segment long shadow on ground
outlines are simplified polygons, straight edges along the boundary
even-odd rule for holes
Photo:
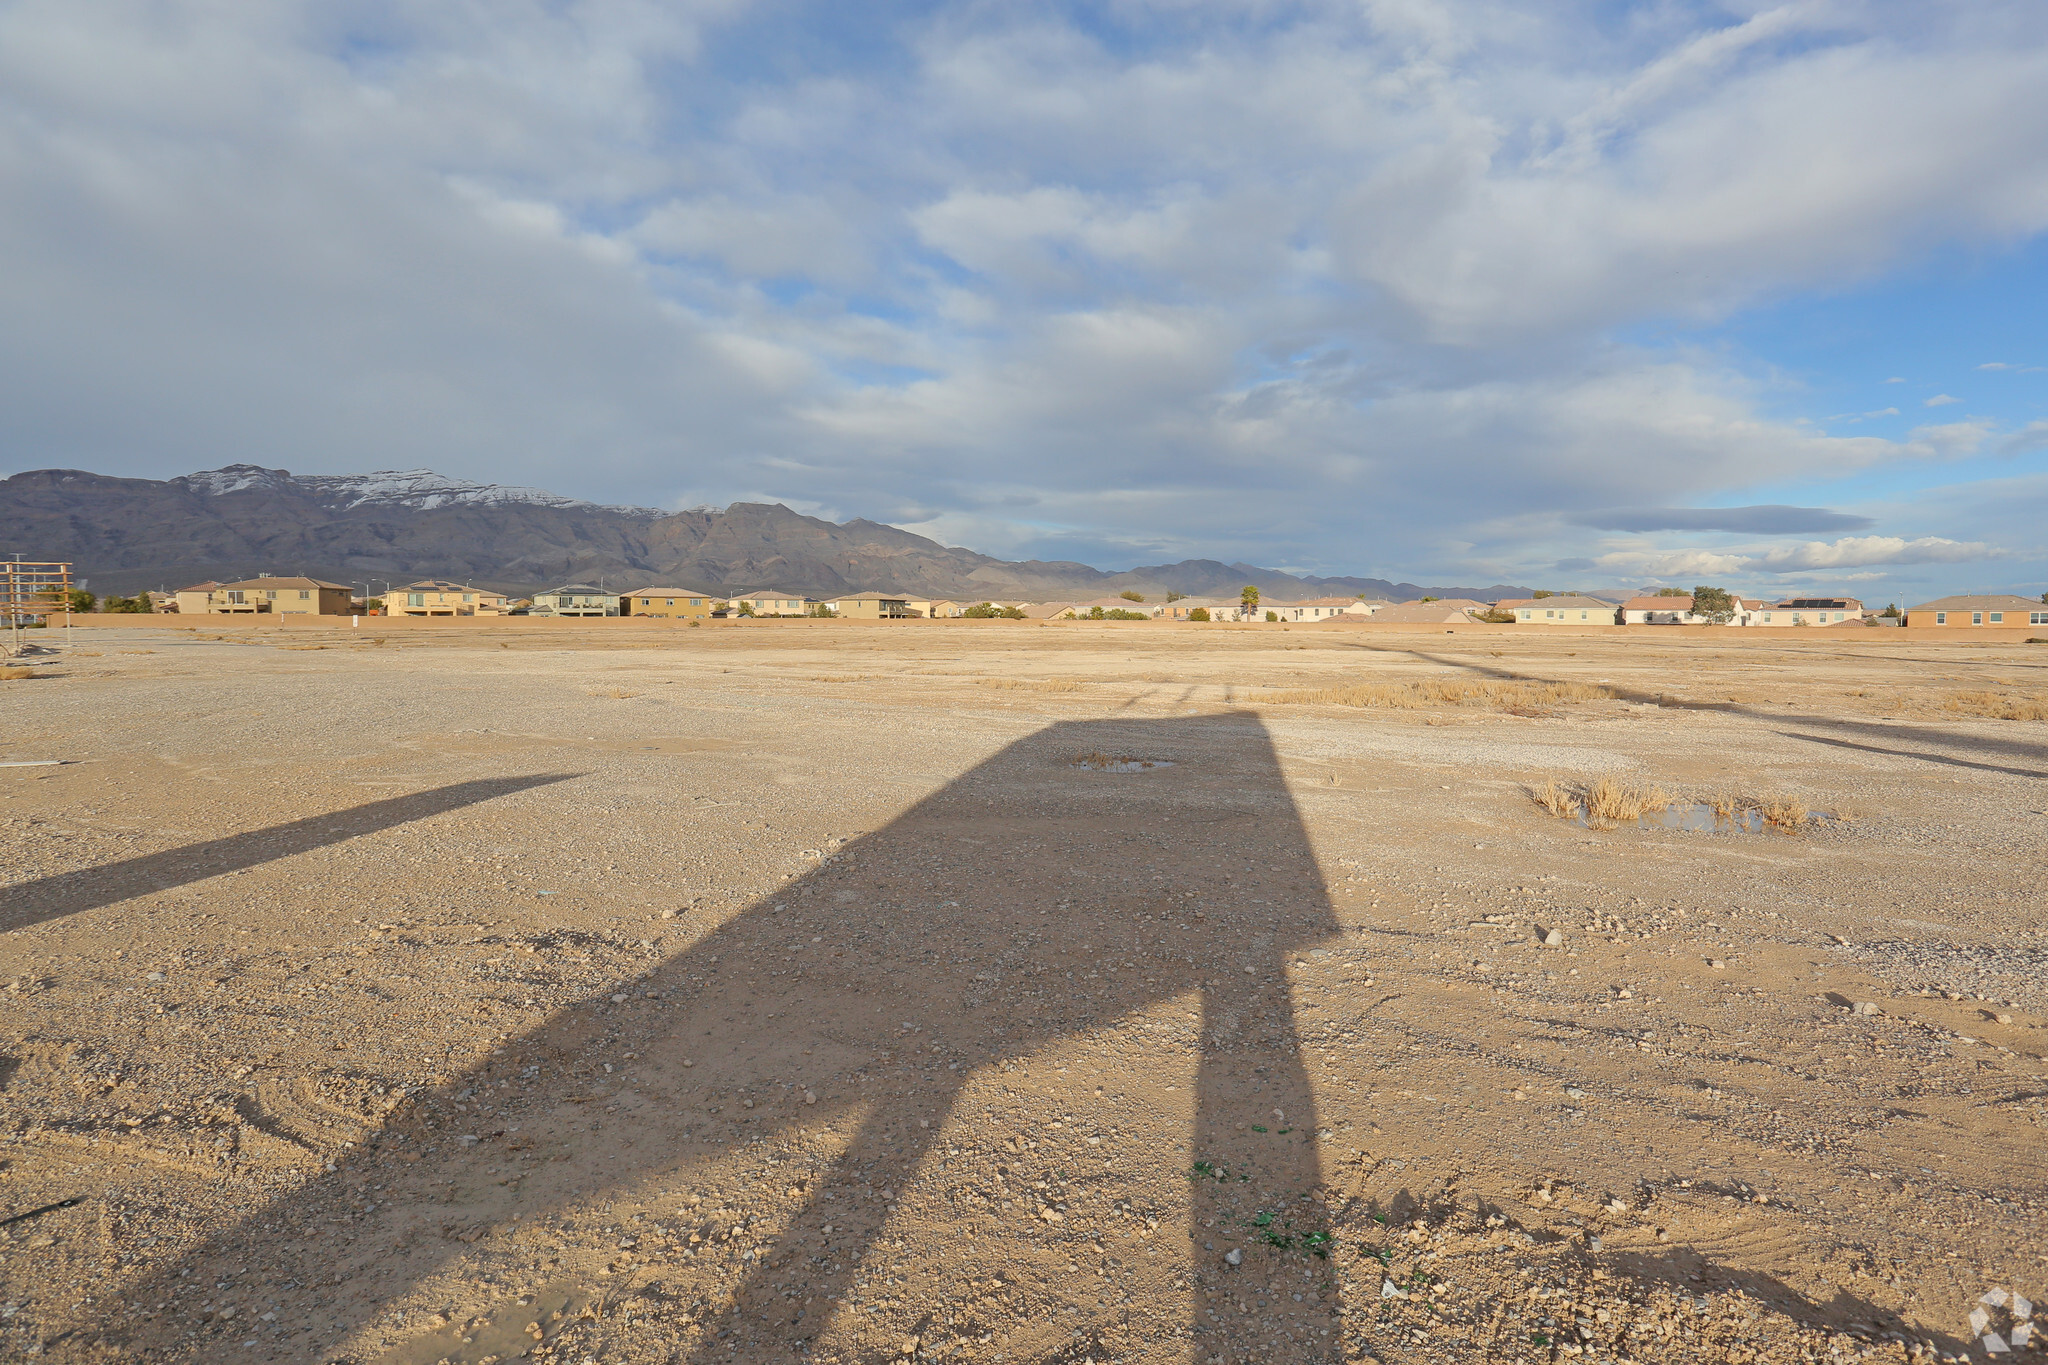
[[[1336,924],[1316,863],[1264,729],[1253,717],[1060,723],[1013,745],[654,970],[567,1007],[396,1117],[376,1144],[122,1293],[136,1311],[112,1336],[120,1348],[155,1360],[329,1360],[389,1304],[486,1236],[506,1240],[574,1204],[656,1182],[681,1190],[740,1142],[842,1123],[853,1135],[827,1176],[813,1183],[720,1317],[699,1322],[681,1360],[790,1360],[820,1338],[891,1214],[888,1206],[930,1160],[962,1088],[975,1072],[1176,997],[1200,994],[1201,1045],[1158,1053],[1162,1073],[1196,1074],[1191,1149],[1213,1176],[1192,1182],[1193,1242],[1219,1248],[1188,1274],[1191,1317],[1147,1351],[1200,1356],[1340,1360],[1342,1350],[1327,1309],[1258,1320],[1237,1312],[1220,1240],[1278,1233],[1305,1268],[1324,1237],[1315,1116],[1283,969],[1290,954],[1335,936]],[[961,1223],[999,1218],[998,1237],[1082,1243],[1089,1235],[1036,1221],[1038,1197],[1021,1187],[956,1206]],[[1156,1198],[1161,1172],[1190,1189],[1177,1141],[1125,1152],[1094,1188]],[[277,1326],[209,1325],[196,1310],[227,1271],[277,1306]],[[1059,1327],[1065,1351],[1121,1330],[1115,1312]],[[1171,759],[1174,765],[1118,774],[1075,765],[1087,753]],[[495,1161],[526,1166],[514,1189],[480,1178]],[[608,1080],[591,1063],[632,1052],[631,1078]],[[1284,1210],[1260,1235],[1247,1228],[1257,1210]]]
[[[191,845],[28,882],[7,889],[5,910],[0,910],[0,932],[12,931],[332,845],[366,834],[425,819],[497,797],[568,780],[573,773],[470,780]]]

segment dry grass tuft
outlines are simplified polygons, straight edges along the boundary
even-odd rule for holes
[[[1988,691],[1952,693],[1944,703],[1946,710],[1964,715],[2006,720],[2033,721],[2048,720],[2048,701],[2038,697],[2010,695]]]
[[[1795,830],[1801,828],[1806,822],[1809,812],[1804,800],[1794,797],[1772,796],[1760,800],[1755,807],[1769,824],[1782,828]]]
[[[1605,687],[1579,683],[1434,679],[1420,682],[1366,683],[1337,687],[1283,691],[1256,699],[1271,704],[1319,704],[1363,708],[1416,709],[1437,706],[1495,706],[1521,714],[1541,713],[1540,708],[1566,703],[1611,699],[1617,694]]]
[[[617,686],[609,688],[588,690],[586,694],[595,697],[605,697],[613,699],[628,699],[644,695],[640,692]]]
[[[1045,693],[1064,694],[1077,693],[1083,690],[1083,685],[1076,681],[1064,679],[1052,679],[1035,681],[1003,679],[981,679],[979,685],[1008,690],[1027,690]]]
[[[1552,779],[1529,791],[1538,805],[1555,818],[1582,819],[1589,828],[1608,830],[1690,802],[1694,799],[1671,793],[1657,784],[1641,785],[1621,776],[1605,775],[1582,787]],[[1810,809],[1801,798],[1778,795],[1744,799],[1722,791],[1697,801],[1721,823],[1735,822],[1753,813],[1767,824],[1789,832],[1802,830],[1809,823]]]
[[[826,683],[853,683],[871,680],[873,675],[853,674],[840,674],[838,675],[822,675],[809,678],[811,682]]]
[[[1574,815],[1579,807],[1578,797],[1568,789],[1560,785],[1554,777],[1546,780],[1544,786],[1535,793],[1537,801],[1554,817],[1568,818]]]
[[[331,647],[324,644],[295,644],[281,646],[282,649],[298,651],[317,650],[325,650]]]
[[[1589,822],[1605,827],[1624,822],[1635,822],[1646,814],[1664,811],[1672,804],[1672,798],[1659,786],[1642,787],[1626,779],[1613,776],[1601,776],[1586,791],[1585,801]]]
[[[31,668],[23,666],[6,666],[0,668],[0,680],[21,680],[33,678],[37,676]]]

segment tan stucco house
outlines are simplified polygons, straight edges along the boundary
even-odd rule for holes
[[[910,619],[913,615],[911,598],[902,594],[860,593],[832,599],[825,604],[839,617],[857,620]]]
[[[620,614],[619,595],[610,593],[603,588],[580,584],[568,584],[535,594],[527,613],[536,616],[586,617],[612,617]]]
[[[1547,625],[1613,625],[1616,621],[1616,608],[1613,603],[1583,596],[1556,596],[1519,603],[1510,608],[1518,624]]]
[[[1751,612],[1744,625],[1770,628],[1829,626],[1862,619],[1864,608],[1860,600],[1841,597],[1803,597],[1786,599]]]
[[[701,589],[647,586],[622,594],[620,598],[620,615],[664,619],[709,619],[725,600]]]
[[[175,595],[179,614],[254,615],[347,615],[352,613],[352,590],[347,586],[304,577],[265,577],[222,584],[206,583],[179,590]]]
[[[425,580],[394,589],[384,596],[384,611],[387,616],[494,616],[503,614],[509,605],[506,594],[487,589],[440,580]]]
[[[1909,628],[1969,628],[2040,631],[2048,628],[2048,603],[2011,594],[1946,596],[1908,609],[1905,625]]]

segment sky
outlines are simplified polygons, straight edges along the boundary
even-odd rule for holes
[[[768,500],[837,520],[866,516],[1004,558],[1077,559],[1111,569],[1204,556],[1308,573],[1564,589],[1709,583],[1756,594],[1841,592],[1905,604],[1948,592],[2048,590],[2048,17],[2039,0],[1690,3],[1686,0],[1098,0],[1090,5],[709,0],[0,0],[0,473],[59,466],[156,479],[241,461],[313,474],[411,468],[655,508]]]

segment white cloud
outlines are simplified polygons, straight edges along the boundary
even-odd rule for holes
[[[1597,566],[1625,575],[1676,578],[1701,575],[1754,578],[1808,571],[1856,569],[1880,565],[1951,564],[1999,558],[2007,552],[1984,542],[1960,542],[1938,537],[1908,539],[1884,536],[1860,536],[1828,541],[1808,541],[1750,549],[1656,551],[1639,549],[1613,551],[1595,558]]]
[[[1655,506],[2037,447],[1988,419],[1919,427],[1900,440],[1825,434],[1774,416],[1780,394],[1718,354],[1614,343],[1615,329],[1873,277],[1935,241],[2006,242],[2048,228],[2048,16],[2017,2],[1948,10],[1857,0],[1718,11],[1648,6],[1617,28],[1568,8],[1468,0],[1312,1],[1244,24],[1197,7],[1128,10],[1135,42],[1113,46],[1046,10],[884,10],[873,46],[831,50],[802,6],[645,2],[223,6],[203,0],[21,0],[0,19],[0,437],[16,466],[79,465],[163,475],[238,459],[327,471],[415,464],[617,502],[767,497],[873,516],[914,496],[919,523],[1006,553],[1213,554],[1362,571],[1513,570],[1560,553],[1562,515],[1582,507]],[[1882,525],[1915,546],[1939,529],[1905,507]]]
[[[1944,392],[1924,400],[1924,405],[1929,407],[1944,406],[1961,402],[1962,400]]]
[[[2048,419],[2037,419],[1999,442],[1997,451],[2004,455],[2017,455],[2042,450],[2048,450]]]

